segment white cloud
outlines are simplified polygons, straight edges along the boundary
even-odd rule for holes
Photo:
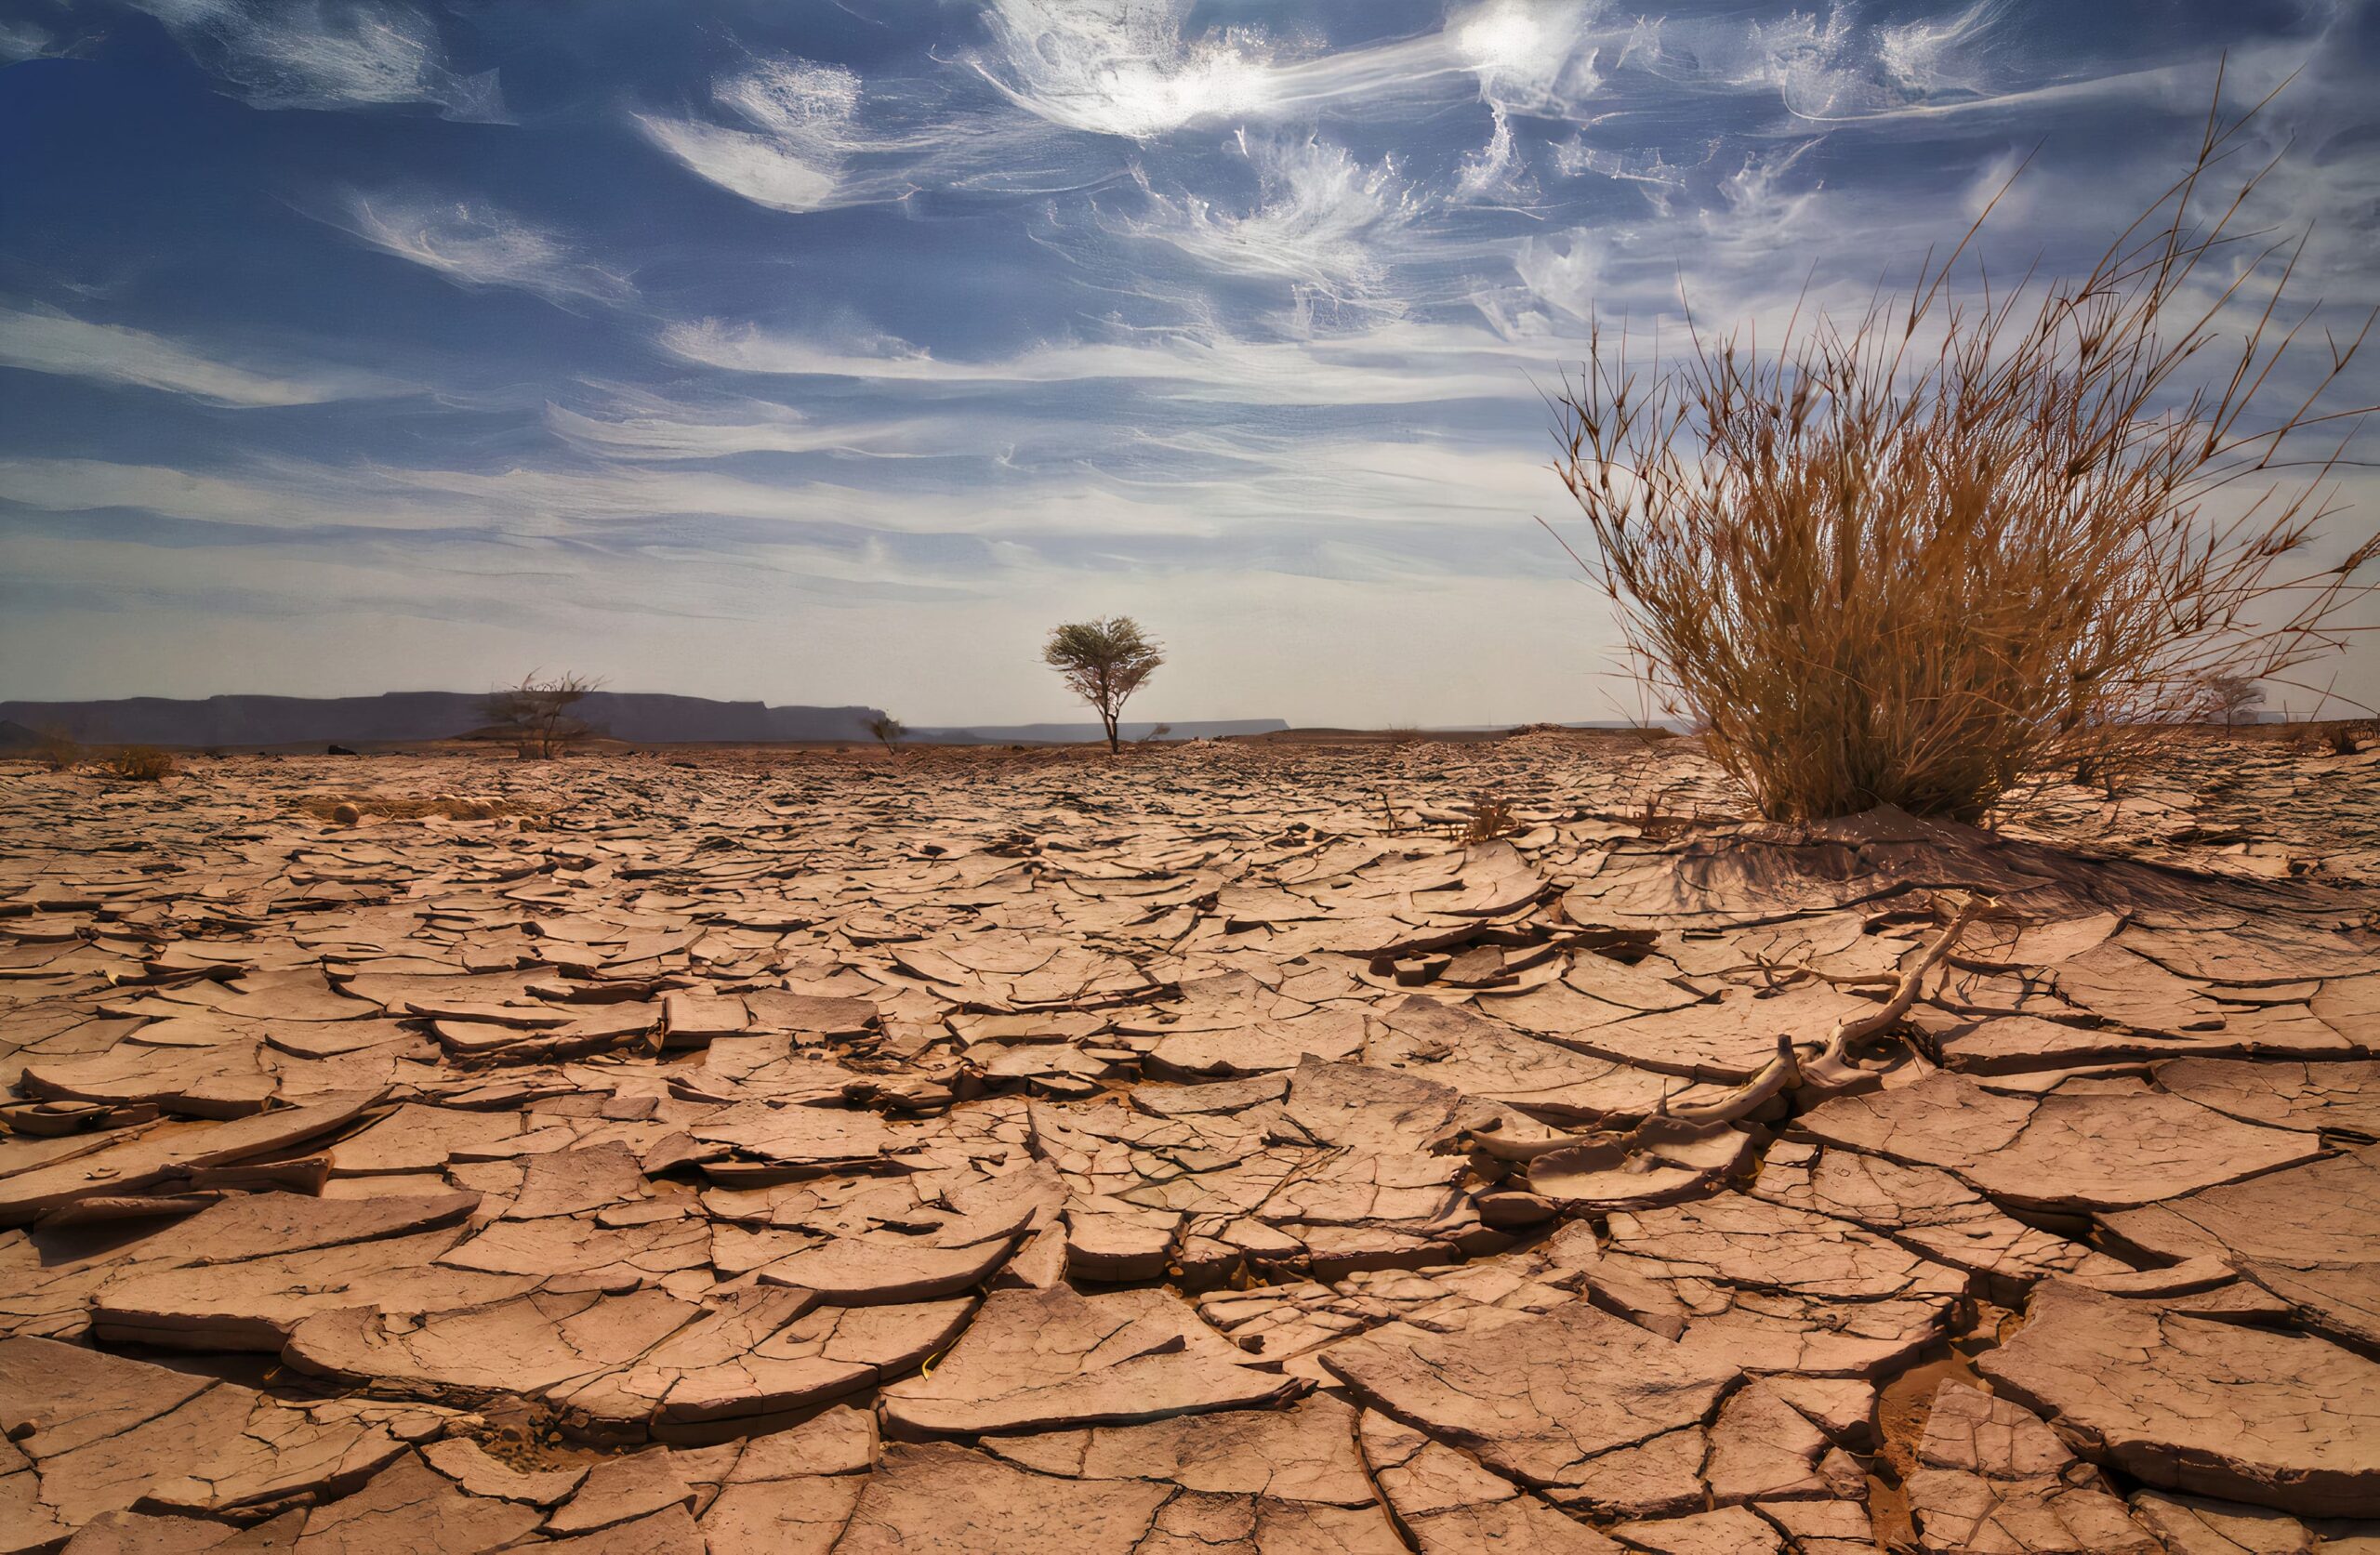
[[[844,161],[862,144],[854,130],[863,88],[856,74],[840,67],[791,59],[761,61],[749,70],[713,83],[712,99],[748,127],[734,127],[643,112],[631,115],[648,138],[699,176],[754,203],[796,214],[891,197],[898,191],[879,179],[849,186],[842,178]]]
[[[1189,0],[994,0],[984,16],[1000,57],[978,63],[988,80],[1014,102],[1054,125],[1092,133],[1147,139],[1196,122],[1262,114],[1276,107],[1281,95],[1271,47],[1260,34],[1236,30],[1192,41],[1182,36]]]
[[[724,520],[736,536],[702,549],[768,544],[826,523],[885,536],[970,534],[1020,544],[1092,541],[1126,553],[1179,539],[1240,534],[1271,546],[1286,533],[1325,522],[1379,545],[1395,534],[1434,555],[1449,543],[1434,531],[1472,521],[1520,524],[1562,497],[1541,457],[1501,444],[1449,441],[1245,440],[1210,441],[1180,472],[1158,478],[1099,459],[1056,458],[989,481],[967,471],[935,473],[885,486],[811,478],[767,480],[680,463],[666,453],[658,463],[464,470],[253,459],[229,474],[85,459],[0,459],[0,477],[12,502],[57,513],[126,508],[197,523],[319,535],[337,531],[396,532],[451,539],[602,539],[613,527],[645,521]]]
[[[932,384],[954,389],[1115,380],[1143,384],[1162,398],[1265,405],[1410,404],[1472,398],[1536,399],[1527,374],[1547,367],[1553,359],[1467,328],[1401,322],[1298,341],[1253,342],[1214,333],[1038,345],[1001,358],[972,362],[945,360],[888,336],[844,343],[706,320],[668,324],[658,338],[663,349],[689,362],[742,373],[842,377],[872,382]]]
[[[1606,7],[1602,0],[1581,3],[1577,0],[1486,0],[1448,20],[1447,33],[1457,59],[1478,78],[1482,99],[1501,109],[1551,116],[1568,116],[1602,85],[1597,48],[1586,45],[1589,32]]]
[[[501,286],[528,290],[556,301],[573,298],[617,303],[634,296],[634,289],[625,277],[581,258],[562,238],[483,202],[448,201],[404,193],[350,194],[340,227],[377,248],[434,270],[454,283],[469,287]]]
[[[701,123],[639,113],[632,116],[649,139],[698,176],[746,199],[776,209],[802,214],[836,204],[837,180],[832,171],[809,163],[764,137],[754,133]]]
[[[1983,89],[1977,55],[1985,35],[2005,7],[2005,0],[1978,0],[1964,10],[1941,19],[1923,19],[1878,29],[1875,45],[1885,74],[1905,89],[1922,96],[1947,90],[1973,92]]]
[[[1456,8],[1437,31],[1336,52],[1313,52],[1249,26],[1214,29],[1194,37],[1183,33],[1192,0],[992,0],[984,17],[994,48],[973,63],[1008,99],[1053,125],[1146,141],[1195,125],[1309,119],[1324,105],[1376,107],[1444,92],[1446,80],[1471,76],[1487,100],[1531,113],[1568,112],[1598,82],[1590,32],[1606,7],[1606,0],[1495,0]]]
[[[1794,250],[1810,230],[1821,186],[1814,181],[1805,187],[1789,189],[1786,175],[1818,141],[1807,140],[1780,152],[1747,155],[1740,169],[1719,183],[1723,209],[1699,212],[1699,226],[1720,258],[1768,268],[1778,254]]]
[[[362,373],[259,371],[228,362],[164,337],[130,327],[92,323],[50,310],[23,310],[0,307],[0,363],[40,373],[171,391],[228,407],[291,406],[406,392],[403,385]]]
[[[183,46],[253,106],[269,109],[339,109],[416,103],[435,104],[449,119],[499,121],[504,112],[494,72],[461,76],[448,67],[435,25],[420,11],[384,0],[130,0],[157,17]]]
[[[1459,197],[1474,201],[1505,200],[1520,193],[1520,173],[1509,115],[1501,105],[1492,107],[1492,125],[1489,140],[1478,151],[1464,157],[1458,167],[1456,187]]]
[[[1604,283],[1601,256],[1592,233],[1584,228],[1563,233],[1530,236],[1522,240],[1515,252],[1514,265],[1523,283],[1537,299],[1573,319],[1585,320],[1595,315],[1597,296]]]
[[[1184,191],[1178,198],[1150,190],[1150,215],[1110,224],[1117,232],[1164,241],[1215,270],[1289,279],[1342,300],[1377,292],[1385,280],[1382,253],[1421,212],[1390,162],[1366,167],[1341,146],[1316,139],[1278,140],[1242,130],[1234,141],[1257,176],[1259,188],[1254,206],[1244,214],[1229,211]]]
[[[990,445],[944,418],[918,416],[822,424],[796,408],[747,399],[708,410],[691,409],[647,394],[625,394],[597,415],[549,403],[545,411],[548,428],[574,446],[608,459],[648,462],[708,459],[752,453],[842,455],[894,458],[987,452]]]
[[[45,57],[56,46],[56,40],[47,30],[29,20],[0,20],[0,60],[13,61]]]
[[[1576,178],[1589,174],[1616,181],[1646,185],[1646,197],[1658,207],[1671,191],[1686,188],[1688,169],[1667,162],[1662,147],[1637,150],[1616,150],[1587,145],[1582,136],[1576,136],[1549,147],[1555,172],[1564,178]]]

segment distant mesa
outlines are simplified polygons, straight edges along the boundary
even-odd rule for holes
[[[30,747],[49,732],[91,745],[131,745],[203,748],[358,746],[466,738],[488,733],[485,693],[417,692],[337,699],[236,694],[188,700],[149,697],[80,702],[0,702],[0,749]],[[758,701],[723,701],[677,694],[597,692],[573,709],[610,739],[637,744],[857,742],[870,739],[867,724],[883,714],[875,706],[772,706]],[[911,742],[939,744],[1072,744],[1104,738],[1097,723],[913,729]],[[1174,740],[1281,731],[1289,726],[1279,718],[1178,723],[1164,737]],[[1125,725],[1127,740],[1147,737],[1157,724]]]
[[[62,734],[83,744],[209,747],[359,745],[461,738],[483,730],[488,723],[484,693],[418,692],[338,699],[230,694],[199,700],[133,698],[109,701],[0,703],[0,721]],[[865,740],[866,721],[879,713],[873,707],[770,706],[759,701],[731,702],[672,694],[598,692],[574,709],[612,738],[639,744]]]

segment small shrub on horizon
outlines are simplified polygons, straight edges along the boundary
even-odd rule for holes
[[[2329,754],[2345,757],[2359,754],[2361,741],[2380,735],[2380,722],[2342,720],[2330,723],[2323,731],[2322,743]]]
[[[2213,111],[2190,168],[2077,283],[1986,288],[1979,302],[1952,301],[1946,284],[1990,207],[1941,265],[1850,323],[1796,321],[1778,349],[1696,336],[1683,365],[1641,383],[1620,339],[1593,331],[1582,378],[1556,399],[1560,469],[1592,534],[1572,555],[1607,595],[1658,705],[1703,731],[1707,750],[1771,821],[1822,819],[1891,803],[1914,813],[1978,822],[2041,773],[2105,775],[2154,730],[2203,717],[2209,683],[2275,679],[2341,645],[2380,535],[2351,542],[2332,564],[2308,558],[2360,411],[2326,407],[2363,336],[2327,341],[2302,375],[2285,369],[2304,326],[2272,325],[2294,263],[2287,244],[2235,253],[2254,178],[2203,217],[2195,200],[2263,104],[2228,123]],[[2182,373],[2200,355],[2225,360],[2195,391]],[[2286,405],[2261,403],[2267,384],[2288,384]],[[2331,440],[2300,452],[2296,432]]]
[[[152,746],[136,745],[118,748],[109,753],[99,762],[100,770],[107,774],[126,781],[156,782],[176,772],[177,767],[170,754]]]
[[[602,686],[601,679],[567,673],[547,678],[534,669],[516,685],[489,694],[485,704],[486,715],[503,736],[513,741],[521,758],[545,759],[557,758],[595,732],[594,727],[574,712],[575,705]]]
[[[72,771],[86,758],[86,754],[79,744],[66,735],[52,731],[44,731],[31,749],[32,758],[47,771],[57,772]]]
[[[2202,685],[2207,714],[2211,719],[2228,727],[2253,720],[2253,710],[2266,700],[2266,692],[2250,678],[2230,673],[2214,673],[2202,678]]]

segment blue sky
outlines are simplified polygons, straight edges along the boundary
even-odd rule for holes
[[[2242,95],[2302,70],[2251,151],[2291,149],[2259,218],[2315,227],[2299,289],[2343,319],[2380,299],[2380,22],[2367,6],[2315,0],[1667,7],[1551,0],[1261,5],[1250,0],[578,0],[0,1],[0,694],[54,697],[483,687],[534,666],[569,665],[621,688],[888,706],[916,724],[1070,717],[1035,647],[1052,621],[1130,612],[1173,647],[1147,715],[1440,724],[1633,714],[1605,612],[1531,518],[1561,515],[1540,392],[1577,362],[1590,314],[1680,339],[1682,286],[1699,322],[1780,321],[1798,297],[1848,308],[1958,231],[2028,151],[2040,151],[1988,235],[1995,267],[2082,265],[2179,167],[2223,55]],[[2373,653],[2359,652],[2338,684],[2380,700]]]

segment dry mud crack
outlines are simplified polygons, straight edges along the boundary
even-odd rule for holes
[[[1164,747],[1116,763],[1074,753],[732,754],[516,763],[456,757],[198,761],[160,786],[0,771],[0,1550],[1033,1552],[2151,1552],[2380,1550],[2380,753],[2317,758],[2268,744],[2184,743],[2133,801],[2057,790],[2025,829],[1992,835],[1883,812],[1794,831],[1737,824],[1692,745],[1538,734],[1481,745]],[[1512,831],[1463,840],[1478,796],[1507,801]],[[324,824],[326,794],[356,803],[361,824]]]

